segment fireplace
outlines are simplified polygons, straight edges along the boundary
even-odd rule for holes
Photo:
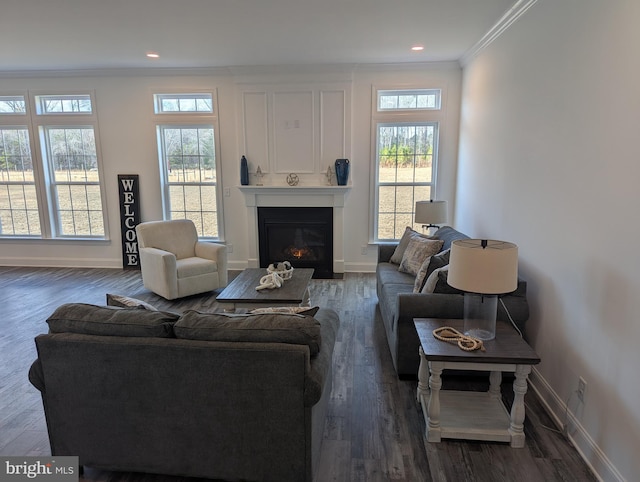
[[[333,208],[329,207],[257,207],[259,260],[260,266],[265,268],[270,264],[288,260],[294,268],[314,268],[314,278],[333,278]]]

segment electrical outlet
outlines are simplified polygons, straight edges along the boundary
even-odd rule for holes
[[[227,253],[233,253],[233,244],[228,244],[226,245],[227,249]]]
[[[361,254],[363,255],[367,255],[368,253],[368,245],[362,245],[361,250]]]
[[[224,191],[224,197],[230,197],[230,189],[229,187],[225,187],[223,193]]]
[[[584,403],[585,394],[586,392],[587,384],[584,378],[580,377],[579,380],[578,384],[577,395],[580,401]]]

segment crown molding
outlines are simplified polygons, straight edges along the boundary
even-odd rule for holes
[[[485,49],[526,12],[530,8],[539,0],[518,0],[498,21],[481,39],[462,55],[459,62],[462,67],[466,66]]]
[[[216,75],[232,75],[228,67],[184,68],[177,67],[175,68],[112,68],[90,69],[48,70],[32,70],[0,71],[0,78],[57,78],[80,77],[112,77],[116,76],[121,77],[134,76],[138,77],[145,76],[164,76],[187,75],[195,76]]]

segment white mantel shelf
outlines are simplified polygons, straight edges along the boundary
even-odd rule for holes
[[[342,186],[334,185],[299,185],[295,186],[275,185],[265,185],[261,186],[255,185],[241,185],[237,188],[245,193],[260,194],[262,193],[269,194],[325,194],[346,193],[351,189],[351,185]]]
[[[257,220],[257,211],[259,207],[273,207],[296,206],[303,207],[324,206],[333,208],[333,252],[334,256],[333,265],[334,273],[344,273],[344,217],[343,213],[346,194],[350,191],[352,186],[304,185],[293,186],[275,185],[258,186],[254,185],[242,185],[237,187],[244,195],[247,208],[248,234],[249,239],[254,241],[249,243],[249,250],[248,267],[259,267]]]
[[[256,185],[242,185],[237,187],[245,196],[245,202],[248,207],[255,206],[288,206],[304,205],[309,206],[319,206],[323,205],[327,206],[340,207],[344,206],[345,195],[350,191],[352,185],[340,186],[334,185],[330,186],[326,185],[301,185],[295,186],[273,185],[258,186]]]

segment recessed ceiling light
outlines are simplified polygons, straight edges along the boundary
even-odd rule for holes
[[[155,52],[147,52],[146,55],[149,58],[159,58],[159,54]]]
[[[410,48],[412,49],[410,50],[415,51],[420,51],[424,50],[424,46],[418,45],[416,45]]]

